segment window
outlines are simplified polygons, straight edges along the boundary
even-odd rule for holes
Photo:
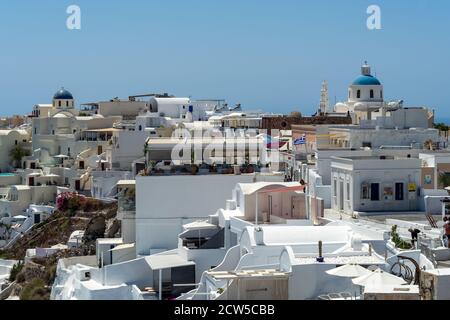
[[[361,199],[369,199],[369,188],[368,184],[362,184],[361,187]]]
[[[351,91],[349,90],[348,98],[350,99],[351,97]]]
[[[361,91],[359,90],[357,90],[357,98],[360,99],[361,97]]]
[[[66,101],[66,107],[69,107],[69,101]]]
[[[15,141],[15,145],[17,146],[18,145],[18,141],[16,139]]]
[[[381,89],[380,94],[380,98],[383,99],[383,92]]]
[[[142,131],[142,125],[139,125],[139,131]]]
[[[404,200],[404,184],[402,183],[396,183],[395,186],[395,200],[400,201]]]
[[[351,190],[350,186],[350,182],[347,182],[347,199],[346,197],[347,201],[348,201],[352,200],[350,198],[350,188]]]
[[[381,186],[377,183],[372,183],[370,189],[370,200],[373,201],[379,201],[380,199],[380,192],[379,187]]]
[[[37,134],[37,128],[34,129],[34,134]]]
[[[61,101],[59,101],[58,104],[59,107],[61,107]]]
[[[333,196],[336,197],[337,195],[337,181],[335,178],[333,181]]]
[[[383,199],[386,201],[391,201],[393,199],[393,195],[394,191],[393,190],[392,185],[385,185],[383,191]]]
[[[370,98],[373,99],[374,97],[374,90],[370,90]]]

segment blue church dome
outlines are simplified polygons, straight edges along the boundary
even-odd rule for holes
[[[381,85],[381,82],[375,77],[371,75],[361,75],[351,84],[354,85]]]
[[[62,88],[56,93],[55,94],[53,98],[55,100],[72,100],[74,99],[72,94],[70,92],[63,88]]]

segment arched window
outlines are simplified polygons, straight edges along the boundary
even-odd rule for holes
[[[381,89],[380,94],[380,98],[383,99],[383,92]]]
[[[360,99],[361,97],[361,90],[357,90],[357,99]]]
[[[350,99],[351,97],[351,90],[349,90],[348,98]]]
[[[66,107],[69,107],[69,101],[66,101]]]
[[[374,97],[374,90],[372,90],[374,89],[370,90],[370,98],[373,99]]]
[[[142,125],[139,125],[139,131],[142,131]]]
[[[61,107],[61,101],[59,101],[58,104],[59,107]]]

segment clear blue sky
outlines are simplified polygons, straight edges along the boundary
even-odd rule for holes
[[[361,63],[367,59],[385,86],[387,99],[404,99],[408,105],[434,107],[440,119],[450,119],[450,82],[450,2],[446,0],[425,1],[359,0],[344,1],[328,0],[303,1],[225,0],[104,1],[96,0],[20,0],[0,2],[0,89],[1,115],[31,112],[33,104],[50,102],[53,94],[60,86],[64,86],[74,94],[78,103],[90,102],[142,93],[159,91],[197,98],[225,98],[232,104],[240,102],[245,108],[287,113],[295,109],[310,115],[318,106],[321,80],[328,79],[331,101],[346,99],[348,84],[358,75]],[[382,10],[382,31],[369,31],[366,27],[366,8],[372,4],[378,4]],[[66,8],[73,3],[82,8],[82,31],[71,31],[66,28]]]

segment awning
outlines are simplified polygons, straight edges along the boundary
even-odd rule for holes
[[[26,219],[30,218],[29,217],[21,215],[17,215],[19,216],[14,216],[13,219],[21,220]]]
[[[118,132],[122,131],[122,130],[114,128],[102,128],[100,129],[92,129],[82,131],[84,132],[94,132],[98,133],[111,132]]]
[[[183,228],[186,230],[202,230],[217,229],[217,226],[206,221],[196,221],[191,223],[183,225]]]
[[[193,261],[187,261],[182,258],[177,254],[159,254],[157,255],[152,255],[145,258],[147,263],[153,271],[167,269],[196,265]]]

